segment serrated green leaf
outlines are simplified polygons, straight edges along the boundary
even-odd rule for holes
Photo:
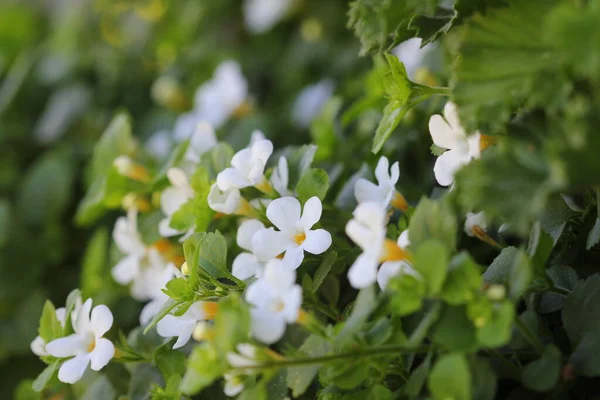
[[[312,292],[316,293],[319,288],[322,284],[330,272],[336,260],[337,256],[337,252],[333,250],[329,250],[325,255],[321,263],[316,271],[314,275],[312,288]]]

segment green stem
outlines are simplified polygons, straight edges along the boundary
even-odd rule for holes
[[[521,333],[539,354],[542,354],[544,351],[544,346],[536,335],[518,318],[515,319],[515,324]]]
[[[441,302],[437,302],[433,304],[433,305],[427,315],[422,319],[417,327],[411,335],[408,341],[409,346],[416,346],[421,343],[427,334],[432,325],[436,322],[439,316],[441,308]]]
[[[365,350],[325,355],[314,357],[306,357],[286,358],[265,363],[258,365],[237,368],[241,370],[257,370],[273,368],[278,368],[313,365],[317,365],[340,360],[348,359],[369,358],[379,356],[389,356],[395,353],[426,353],[431,350],[431,346],[427,345],[417,346],[395,345],[385,345],[367,348]]]

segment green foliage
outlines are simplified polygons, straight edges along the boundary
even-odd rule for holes
[[[302,176],[298,182],[295,189],[298,195],[298,199],[303,203],[310,198],[315,196],[322,200],[324,199],[329,187],[329,177],[326,171],[322,169],[309,168]]]
[[[450,353],[439,358],[434,365],[428,380],[428,386],[435,399],[445,399],[450,398],[459,400],[463,400],[471,399],[471,374],[468,363],[465,357],[458,353]]]
[[[431,239],[435,239],[439,241],[445,246],[448,251],[454,250],[456,245],[457,225],[455,217],[454,217],[448,204],[442,201],[435,201],[424,197],[420,201],[415,210],[409,226],[409,235],[411,244],[418,247],[421,243]]]

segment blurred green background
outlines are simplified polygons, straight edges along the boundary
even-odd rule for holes
[[[98,0],[0,0],[0,398],[12,398],[14,389],[23,379],[35,377],[44,365],[30,353],[29,344],[35,336],[43,303],[47,297],[60,307],[71,288],[82,287],[85,294],[119,305],[116,315],[117,325],[126,328],[136,325],[138,305],[127,299],[127,291],[110,284],[107,250],[115,214],[105,216],[95,228],[76,226],[73,217],[78,203],[87,189],[86,165],[96,141],[116,111],[127,110],[134,122],[134,133],[141,143],[158,131],[171,132],[178,115],[191,106],[195,89],[212,75],[215,67],[225,59],[238,61],[249,84],[250,99],[248,112],[229,121],[218,134],[238,147],[246,142],[252,128],[261,127],[274,142],[289,144],[310,141],[309,130],[292,117],[293,103],[302,89],[325,78],[329,79],[336,91],[354,98],[361,93],[363,79],[371,64],[370,59],[357,57],[359,47],[351,32],[346,29],[347,2],[342,0],[293,0],[280,21],[264,32],[252,34],[244,22],[244,2],[231,0],[150,0],[128,1]],[[87,281],[80,274],[84,267],[98,269],[105,280]],[[93,234],[87,258],[83,255]],[[165,91],[161,83],[168,82],[170,90]]]

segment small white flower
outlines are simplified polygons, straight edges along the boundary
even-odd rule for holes
[[[230,365],[234,368],[240,368],[251,367],[259,365],[256,359],[257,353],[257,349],[254,345],[247,343],[239,343],[236,347],[237,352],[227,352],[227,359]]]
[[[251,146],[257,142],[262,140],[266,140],[267,139],[263,132],[262,131],[258,129],[254,129],[251,133],[251,137],[250,139],[249,146]]]
[[[203,121],[198,123],[195,130],[190,139],[190,142],[184,158],[189,161],[195,164],[199,162],[202,155],[210,150],[217,145],[217,139],[213,128],[210,123]]]
[[[102,337],[111,327],[113,322],[113,315],[105,305],[98,305],[92,309],[92,300],[88,299],[82,306],[73,325],[74,334],[52,341],[46,345],[46,351],[51,355],[58,358],[72,357],[61,365],[58,376],[59,380],[66,383],[75,383],[81,378],[90,363],[93,370],[98,371],[106,365],[114,355],[115,349],[111,341]]]
[[[172,277],[172,268],[163,258],[157,249],[145,245],[137,229],[137,213],[136,209],[130,209],[126,217],[117,218],[113,232],[113,238],[118,248],[125,256],[112,269],[112,275],[116,282],[123,285],[132,284],[131,289],[132,296],[138,300],[146,300],[154,298],[156,294]]]
[[[264,170],[267,162],[273,150],[273,144],[268,140],[259,140],[247,148],[241,150],[234,155],[231,161],[232,167],[227,168],[219,173],[217,177],[217,184],[220,190],[225,191],[231,189],[240,189],[251,186],[257,186],[259,188],[267,182],[264,176]]]
[[[194,191],[190,185],[188,178],[183,170],[176,168],[170,168],[167,172],[167,176],[171,186],[165,189],[161,194],[160,203],[162,212],[167,216],[159,222],[159,234],[164,237],[169,237],[181,234],[184,232],[170,227],[172,216],[186,203],[195,196]]]
[[[229,373],[225,373],[224,376],[225,381],[224,390],[224,394],[229,397],[234,397],[241,393],[244,390],[245,386],[243,381],[243,377],[237,374]]]
[[[266,214],[268,218],[280,231],[276,231],[272,228],[260,230],[253,236],[252,245],[254,252],[260,260],[267,261],[285,252],[297,252],[302,257],[304,251],[313,254],[321,254],[329,248],[332,242],[331,234],[323,229],[310,229],[320,220],[322,212],[322,204],[318,197],[314,196],[306,201],[302,215],[300,214],[301,208],[300,202],[295,197],[283,197],[272,201],[267,208]]]
[[[46,344],[44,340],[41,336],[37,336],[30,345],[30,348],[33,353],[38,356],[47,356],[48,354],[45,348]],[[66,307],[61,307],[57,309],[56,308],[55,313],[56,317],[62,327],[64,328],[66,320]],[[77,316],[82,305],[82,301],[80,297],[77,297],[71,315],[72,324],[76,320]]]
[[[263,33],[268,31],[283,19],[294,0],[245,0],[244,5],[244,17],[245,23],[249,31],[255,34]]]
[[[212,185],[207,199],[209,207],[213,210],[225,214],[231,214],[236,213],[242,207],[244,199],[242,199],[240,191],[236,189],[221,190],[216,183]]]
[[[410,263],[404,260],[398,261],[385,261],[380,267],[377,274],[377,281],[381,289],[385,290],[392,278],[401,274],[409,274],[417,277],[421,277],[414,269]],[[409,236],[409,230],[404,230],[398,238],[397,244],[401,249],[405,249],[410,245]]]
[[[437,158],[434,168],[434,174],[438,183],[442,186],[448,186],[452,184],[454,180],[454,175],[459,168],[467,164],[474,158],[479,158],[480,154],[480,140],[481,134],[477,132],[467,137],[467,136],[459,120],[456,105],[451,102],[447,102],[444,108],[444,118],[440,115],[434,115],[430,118],[429,125],[429,130],[434,143],[438,148],[449,149]]]
[[[250,284],[245,293],[245,298],[253,307],[251,311],[252,322],[251,327],[253,336],[258,340],[267,344],[272,344],[279,340],[285,332],[286,324],[297,322],[302,301],[302,288],[295,283],[296,276],[295,269],[300,261],[298,257],[283,260],[273,259],[266,264],[262,277]]]
[[[265,262],[261,262],[253,252],[252,247],[252,238],[256,232],[266,227],[259,221],[254,219],[243,221],[240,225],[237,232],[237,243],[239,247],[247,251],[239,254],[234,260],[232,266],[232,274],[239,279],[244,280],[254,276],[260,276]]]
[[[191,304],[185,313],[180,316],[176,316],[169,314],[159,321],[157,325],[157,330],[158,334],[164,337],[179,337],[173,347],[175,350],[185,345],[190,339],[198,322],[213,319],[217,311],[217,303],[213,302],[198,301]]]
[[[273,187],[277,192],[281,196],[289,196],[294,195],[292,191],[288,189],[289,181],[289,172],[287,160],[284,156],[279,158],[278,164],[273,170],[271,177],[271,182]]]
[[[139,318],[141,326],[146,326],[152,319],[155,315],[159,313],[162,307],[169,298],[162,290],[156,293],[155,298],[151,299],[148,303],[144,305]]]
[[[375,172],[375,176],[377,180],[377,185],[363,178],[357,180],[355,187],[355,196],[358,203],[373,202],[381,203],[382,207],[386,207],[391,202],[393,206],[402,210],[406,210],[407,206],[406,202],[401,194],[395,190],[395,186],[399,178],[400,172],[398,162],[394,163],[390,169],[388,159],[383,155],[379,160]]]
[[[487,223],[486,218],[483,212],[476,213],[468,212],[466,216],[464,227],[464,231],[467,235],[472,237],[477,236],[475,233],[475,229],[479,228],[485,232],[487,228]]]
[[[292,115],[295,123],[302,127],[308,127],[315,117],[317,117],[325,104],[331,97],[334,91],[334,85],[332,79],[325,79],[308,86],[303,89],[297,97],[294,103]]]

